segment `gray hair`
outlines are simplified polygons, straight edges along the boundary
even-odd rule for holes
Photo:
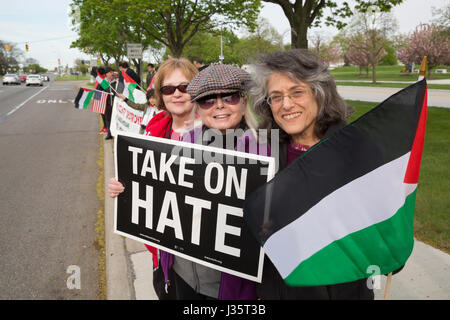
[[[345,121],[346,118],[352,114],[353,108],[347,105],[337,91],[336,84],[333,78],[327,70],[328,66],[320,57],[315,54],[304,49],[294,49],[287,51],[279,51],[268,55],[261,59],[259,63],[255,65],[253,86],[249,89],[249,94],[252,98],[255,111],[263,120],[260,124],[260,128],[271,129],[275,128],[280,129],[280,140],[285,140],[289,139],[289,135],[280,128],[275,121],[270,107],[267,102],[268,92],[267,84],[270,76],[274,73],[280,73],[286,75],[296,82],[300,80],[310,85],[313,94],[317,102],[318,108],[318,113],[314,130],[315,134],[318,138],[322,138],[329,126],[334,123]]]

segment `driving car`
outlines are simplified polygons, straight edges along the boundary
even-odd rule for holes
[[[9,84],[13,84],[20,85],[21,83],[21,81],[18,75],[16,74],[5,74],[3,77],[3,85]]]
[[[26,86],[32,85],[36,85],[43,86],[43,80],[41,76],[39,75],[28,75],[26,81]]]
[[[19,77],[22,83],[26,81],[26,75],[19,75]]]

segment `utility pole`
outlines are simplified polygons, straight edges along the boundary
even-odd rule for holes
[[[222,63],[224,59],[223,52],[223,45],[222,34],[222,30],[221,28],[220,43],[220,50],[221,50],[219,58],[220,62],[221,63]]]

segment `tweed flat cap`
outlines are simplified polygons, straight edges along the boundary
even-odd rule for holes
[[[240,68],[224,64],[212,64],[201,71],[192,79],[187,88],[187,92],[190,94],[192,103],[203,97],[216,94],[229,93],[239,91],[245,91],[248,84],[251,80],[250,74]]]

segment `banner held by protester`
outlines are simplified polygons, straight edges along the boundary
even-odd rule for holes
[[[115,137],[119,131],[134,133],[139,133],[141,123],[143,122],[144,112],[131,108],[128,104],[119,98],[115,96],[113,105],[110,126],[110,131],[112,136]],[[147,100],[146,96],[143,92],[139,90],[134,90],[135,99],[136,103],[145,103]]]
[[[119,234],[150,245],[209,267],[255,281],[261,281],[263,258],[263,250],[244,224],[242,206],[247,195],[268,181],[274,175],[274,158],[172,140],[133,134],[120,133],[115,140],[115,155],[116,179],[124,184],[126,190],[115,199],[115,232]]]

